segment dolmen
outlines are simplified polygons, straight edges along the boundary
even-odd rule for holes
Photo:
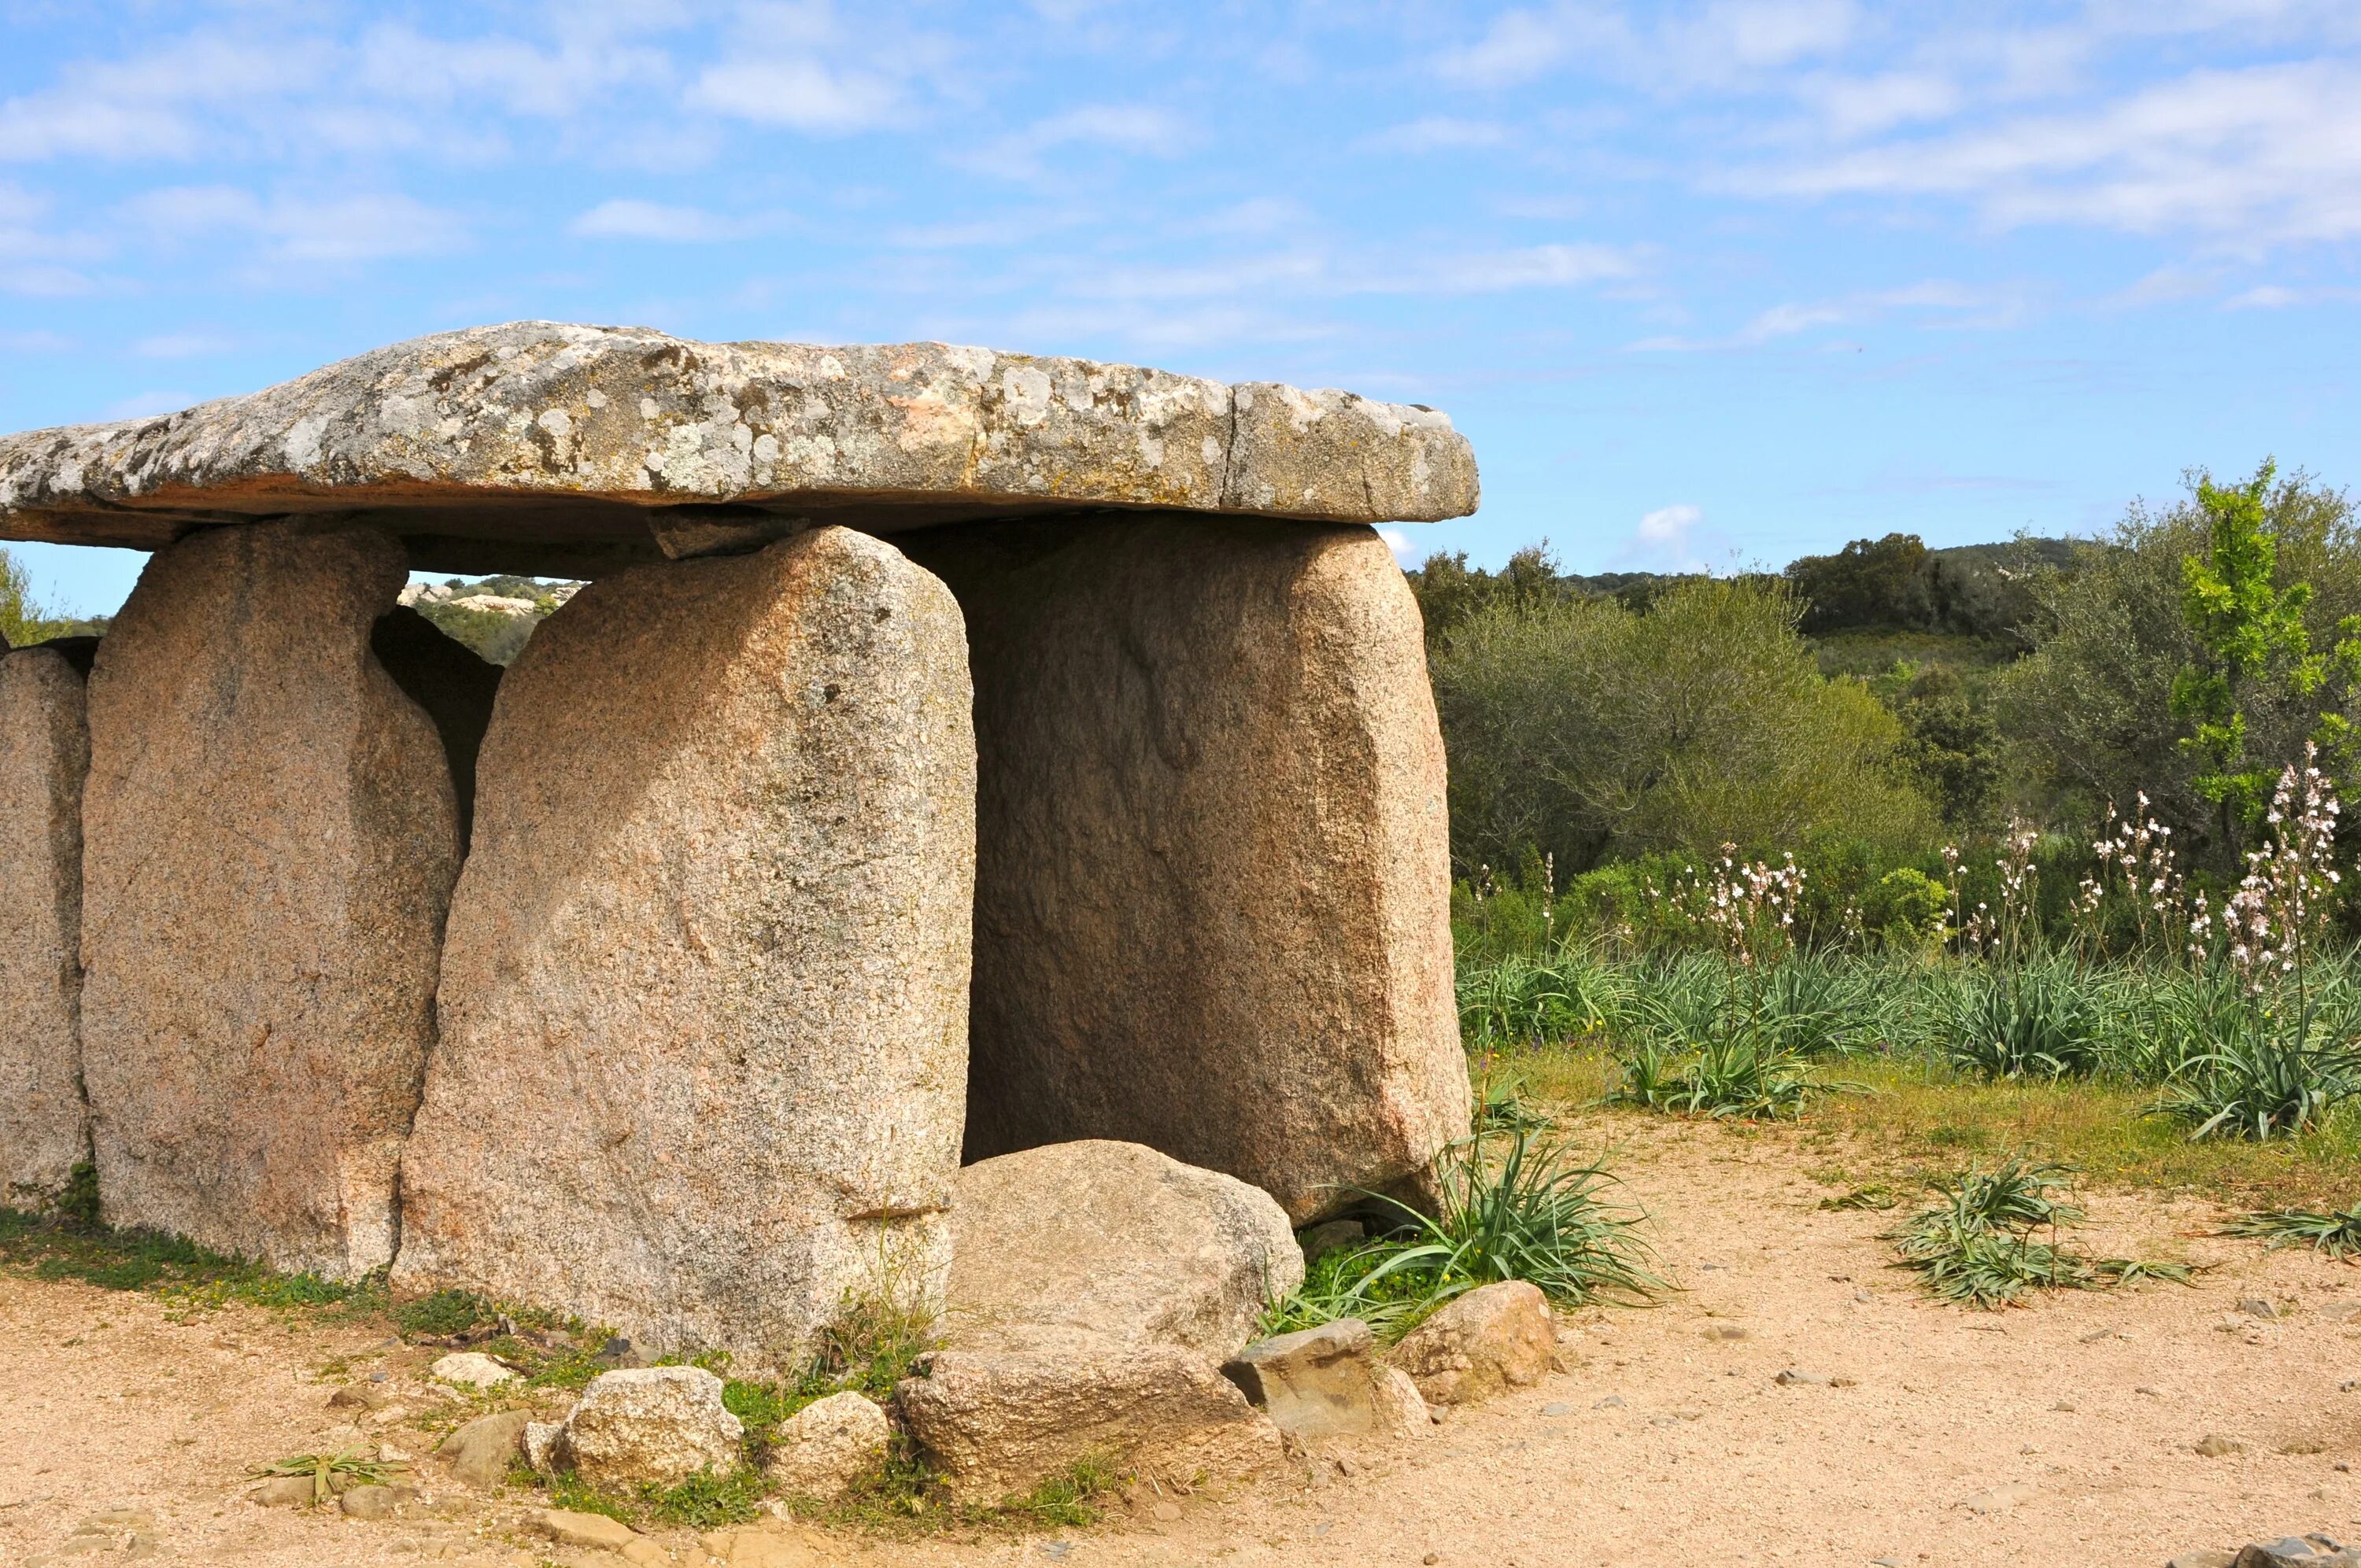
[[[1413,598],[1374,523],[1464,515],[1477,499],[1473,455],[1442,413],[1355,396],[930,344],[852,347],[686,342],[650,331],[525,322],[419,338],[177,415],[0,437],[0,536],[153,552],[105,638],[0,655],[0,1204],[56,1202],[89,1170],[105,1219],[342,1279],[386,1269],[401,1293],[456,1288],[580,1313],[656,1352],[720,1351],[782,1365],[863,1296],[943,1299],[961,1165],[1073,1140],[1124,1140],[1260,1188],[1300,1226],[1386,1192],[1417,1201],[1469,1110],[1452,987],[1444,762]],[[503,674],[396,604],[412,571],[586,577]]]

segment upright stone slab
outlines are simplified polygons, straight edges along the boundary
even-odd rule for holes
[[[84,801],[83,1055],[101,1195],[110,1223],[153,1227],[284,1266],[349,1277],[385,1264],[394,1249],[396,1172],[430,1041],[439,938],[460,854],[451,779],[434,727],[371,655],[369,636],[406,575],[401,551],[388,537],[359,526],[279,521],[199,531],[155,555],[98,652],[89,687],[91,770]]]
[[[1083,523],[1000,522],[912,537],[906,547],[951,586],[966,615],[977,690],[980,861],[967,1159],[1085,1137],[1137,1142],[1264,1188],[1300,1224],[1355,1202],[1355,1189],[1417,1188],[1434,1152],[1467,1128],[1468,1090],[1453,997],[1444,761],[1415,602],[1385,543],[1367,527],[1274,527],[1221,518],[1113,515]]]
[[[0,1206],[36,1210],[53,1203],[89,1149],[88,1125],[81,1079],[79,938],[82,899],[82,796],[88,759],[83,674],[66,652],[39,645],[7,653],[0,642]]]
[[[755,1364],[790,1362],[853,1296],[884,1292],[939,1303],[962,1119],[974,842],[972,696],[959,609],[943,586],[880,540],[824,527],[748,555],[645,566],[598,581],[549,618],[506,675],[479,773],[474,846],[453,907],[439,1005],[442,1033],[404,1168],[404,1233],[393,1284],[406,1293],[455,1286],[578,1312],[661,1351],[725,1348]]]

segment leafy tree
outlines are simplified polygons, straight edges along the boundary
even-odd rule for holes
[[[1784,575],[1805,602],[1801,626],[1807,634],[1851,627],[1922,627],[1930,620],[1927,587],[1928,552],[1919,536],[1895,532],[1876,541],[1855,540],[1833,555],[1802,557],[1789,565]]]
[[[1988,708],[1977,701],[1957,672],[1938,663],[1916,673],[1893,706],[1905,733],[1904,758],[1949,828],[1962,832],[1989,827],[2004,770],[1999,729]]]
[[[0,647],[22,647],[60,634],[63,624],[47,616],[31,597],[29,575],[10,553],[0,548]]]
[[[1752,850],[1800,850],[1813,835],[1837,832],[1900,847],[1923,843],[1936,829],[1927,804],[1900,774],[1900,725],[1858,680],[1824,680],[1795,628],[1797,604],[1777,581],[1697,579],[1670,586],[1643,614],[1609,598],[1558,599],[1521,610],[1512,601],[1492,604],[1463,622],[1431,659],[1449,764],[1454,850],[1462,867],[1514,865],[1530,847],[1553,852],[1562,873],[1656,850],[1706,851],[1726,840]]]
[[[1573,593],[1545,540],[1515,552],[1499,574],[1468,566],[1466,552],[1434,553],[1419,567],[1405,573],[1421,607],[1430,649],[1443,644],[1456,629],[1488,609],[1499,605],[1516,613],[1528,612],[1546,604],[1565,601]]]

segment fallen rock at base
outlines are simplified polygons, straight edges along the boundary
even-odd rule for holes
[[[743,1424],[723,1407],[721,1378],[699,1367],[664,1366],[612,1371],[594,1377],[544,1452],[556,1469],[574,1471],[592,1486],[675,1485],[703,1470],[726,1475],[742,1464]]]
[[[1022,1496],[1083,1460],[1096,1460],[1191,1485],[1199,1478],[1244,1475],[1278,1464],[1282,1450],[1279,1432],[1212,1364],[1172,1347],[1140,1347],[1081,1356],[1032,1352],[939,1352],[920,1361],[921,1373],[898,1384],[895,1398],[906,1428],[936,1463],[947,1491],[959,1501],[987,1504]]]
[[[1222,1368],[1224,1375],[1287,1435],[1308,1441],[1401,1427],[1399,1394],[1379,1389],[1380,1366],[1373,1334],[1365,1321],[1345,1319],[1252,1343]]]
[[[415,1488],[376,1485],[364,1485],[349,1487],[338,1496],[340,1510],[348,1517],[365,1520],[382,1520],[397,1517],[416,1496]]]
[[[1360,1190],[1431,1199],[1431,1161],[1469,1125],[1470,1091],[1453,990],[1444,762],[1417,604],[1386,543],[1368,528],[1274,528],[1246,519],[1140,514],[1085,521],[977,524],[904,536],[906,549],[950,585],[966,617],[980,751],[972,1042],[965,1152],[971,1161],[1080,1138],[1132,1141],[1267,1190],[1299,1225],[1361,1202]]]
[[[2231,1568],[2361,1568],[2361,1549],[2345,1547],[2332,1537],[2316,1533],[2299,1538],[2284,1538],[2269,1542],[2249,1542],[2231,1561]]]
[[[479,1417],[458,1427],[445,1438],[435,1452],[461,1482],[478,1489],[488,1489],[500,1484],[507,1475],[511,1460],[522,1451],[523,1433],[532,1418],[526,1410],[511,1410]]]
[[[1506,1281],[1480,1287],[1454,1299],[1405,1337],[1389,1354],[1390,1363],[1409,1375],[1425,1399],[1437,1404],[1475,1403],[1537,1382],[1551,1370],[1554,1342],[1550,1310],[1540,1289],[1526,1281]]]
[[[394,1250],[397,1170],[430,1040],[443,921],[461,852],[449,770],[433,725],[370,653],[370,629],[395,599],[407,568],[390,537],[346,523],[276,521],[196,531],[153,556],[98,651],[87,686],[92,762],[84,794],[82,1036],[96,1172],[107,1223],[177,1234],[220,1252],[344,1280],[385,1266]]]
[[[286,1475],[268,1478],[246,1495],[264,1506],[310,1507],[316,1500],[317,1489],[314,1478],[309,1475]]]
[[[710,1531],[699,1536],[699,1543],[707,1553],[732,1568],[809,1568],[824,1560],[807,1541],[778,1526],[755,1525],[752,1527]]]
[[[89,752],[83,674],[62,652],[38,646],[8,652],[0,641],[0,1207],[39,1212],[62,1196],[89,1146],[88,1119],[81,1082],[82,801]]]
[[[1266,1303],[1301,1285],[1303,1266],[1284,1212],[1268,1195],[1230,1176],[1192,1168],[1138,1144],[1084,1139],[981,1160],[959,1171],[952,1219],[952,1259],[941,1333],[945,1348],[981,1351],[1091,1351],[1145,1344],[1172,1345],[1218,1363],[1246,1344]]]
[[[1389,1436],[1406,1438],[1422,1434],[1437,1420],[1409,1375],[1400,1368],[1389,1365],[1379,1369],[1377,1377],[1377,1397],[1379,1428]]]
[[[749,555],[645,566],[595,582],[545,620],[505,676],[479,768],[475,835],[444,946],[438,1043],[402,1167],[402,1247],[390,1278],[404,1294],[457,1288],[576,1312],[659,1354],[724,1349],[751,1365],[793,1365],[852,1296],[940,1312],[964,1092],[973,853],[973,745],[964,633],[951,596],[887,543],[826,526]]]
[[[785,1496],[829,1502],[838,1498],[863,1475],[880,1467],[892,1432],[887,1415],[878,1405],[856,1392],[844,1391],[820,1398],[773,1430],[763,1472]]]
[[[1307,1266],[1329,1253],[1359,1246],[1367,1238],[1366,1227],[1360,1220],[1346,1218],[1323,1222],[1306,1230],[1301,1237],[1301,1249]]]
[[[613,1550],[618,1551],[640,1539],[639,1533],[619,1520],[605,1516],[555,1508],[542,1511],[534,1521],[544,1533],[561,1545]]]
[[[477,1387],[491,1387],[519,1378],[517,1373],[489,1354],[478,1352],[460,1352],[445,1355],[433,1364],[430,1374],[436,1380],[456,1385]]]

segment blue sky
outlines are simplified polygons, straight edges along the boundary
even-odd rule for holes
[[[1475,519],[1402,531],[1405,552],[1459,548],[1488,563],[1543,534],[1580,570],[1770,563],[1896,529],[1941,543],[2100,528],[2136,495],[2169,496],[2190,465],[2245,472],[2268,453],[2341,486],[2360,479],[2361,5],[2351,0],[2175,0],[1478,4],[776,3],[483,0],[469,5],[0,2],[0,429],[124,417],[253,389],[386,341],[520,316],[648,324],[693,337],[873,341],[928,337],[1359,390],[1445,408],[1477,444],[1486,502]],[[42,595],[89,613],[119,601],[137,558],[20,545]]]

